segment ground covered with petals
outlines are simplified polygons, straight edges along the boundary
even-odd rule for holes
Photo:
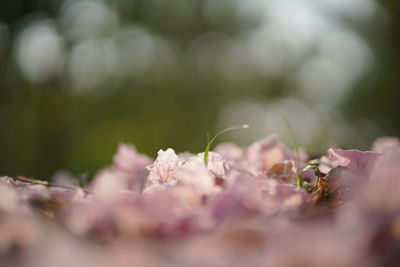
[[[26,177],[0,177],[0,266],[32,266],[36,267],[71,266],[271,266],[333,266],[400,266],[400,141],[394,138],[377,139],[370,151],[346,150],[331,148],[321,157],[313,158],[300,148],[293,152],[273,135],[244,148],[228,143],[221,144],[209,153],[206,162],[204,154],[176,153],[173,149],[159,150],[156,160],[138,153],[133,145],[120,144],[111,165],[100,171],[89,184],[85,185],[67,173],[59,173],[49,182]]]

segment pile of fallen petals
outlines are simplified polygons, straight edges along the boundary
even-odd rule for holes
[[[0,266],[31,266],[36,267],[91,266],[95,267],[112,266],[273,266],[327,266],[338,267],[400,266],[400,142],[395,138],[380,138],[373,145],[371,151],[345,150],[330,148],[323,157],[311,158],[302,149],[294,153],[274,136],[270,136],[243,149],[231,143],[221,144],[208,154],[207,164],[202,153],[196,155],[188,153],[178,154],[172,149],[160,150],[155,160],[141,154],[131,145],[120,144],[112,164],[98,173],[87,186],[80,186],[76,179],[67,173],[59,173],[49,182],[23,177],[0,177]]]

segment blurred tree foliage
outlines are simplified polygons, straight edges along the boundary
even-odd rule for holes
[[[178,151],[199,152],[204,148],[206,132],[215,133],[218,129],[218,116],[223,106],[233,100],[248,97],[267,101],[288,95],[292,89],[285,82],[285,76],[266,77],[244,67],[238,84],[226,80],[211,60],[205,63],[205,73],[184,56],[187,51],[196,48],[193,40],[206,33],[221,35],[220,45],[210,47],[211,53],[197,56],[214,58],[225,52],[224,43],[245,35],[260,24],[261,18],[257,16],[245,16],[238,8],[238,1],[214,1],[212,10],[204,16],[204,10],[211,1],[191,0],[190,5],[184,0],[170,0],[105,1],[118,15],[118,25],[139,25],[158,40],[157,35],[169,44],[163,47],[174,52],[169,54],[178,59],[170,60],[165,53],[155,54],[156,59],[147,70],[138,74],[133,73],[122,79],[106,79],[96,86],[99,90],[77,93],[71,84],[65,81],[65,77],[55,76],[43,82],[35,83],[25,77],[16,63],[15,46],[18,40],[18,34],[31,22],[38,19],[53,18],[58,21],[57,27],[63,28],[62,23],[57,20],[65,1],[38,0],[34,1],[2,0],[0,4],[0,37],[0,97],[0,120],[2,127],[0,134],[0,175],[24,175],[47,179],[58,169],[68,169],[77,175],[87,171],[91,174],[109,163],[119,141],[134,143],[139,150],[154,156],[159,148],[173,147]],[[388,14],[388,20],[381,23],[389,25],[387,30],[381,32],[381,27],[364,27],[350,21],[345,22],[367,38],[377,56],[373,71],[356,85],[358,89],[339,106],[350,122],[364,117],[375,119],[387,135],[399,135],[400,119],[398,115],[400,47],[399,19],[400,15],[398,1],[379,1]],[[75,43],[68,38],[65,42],[65,50],[72,49]],[[113,27],[108,30],[113,34]]]
[[[400,27],[400,2],[395,0],[380,0],[380,4],[388,14],[387,19],[388,31],[381,31],[379,28],[373,29],[374,33],[370,40],[373,45],[375,50],[379,57],[375,64],[374,69],[367,81],[363,86],[363,90],[355,91],[353,95],[344,105],[346,113],[350,117],[355,118],[359,117],[374,118],[384,125],[386,130],[386,135],[392,135],[399,136],[400,128],[400,108],[398,104],[400,97]]]

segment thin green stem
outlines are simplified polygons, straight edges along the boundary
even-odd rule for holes
[[[209,152],[211,148],[212,143],[214,142],[216,138],[220,136],[222,134],[229,131],[239,129],[244,129],[249,128],[249,125],[245,124],[244,125],[240,125],[229,127],[223,130],[218,133],[210,140],[209,141],[209,136],[207,133],[207,138],[208,142],[205,148],[204,153],[204,162],[207,166],[208,162],[208,158]]]
[[[283,116],[283,119],[288,130],[291,141],[294,149],[296,153],[297,159],[299,162],[300,160],[300,155],[298,143],[294,132],[292,127],[290,123],[285,115],[281,115]],[[303,180],[301,175],[302,173],[300,170],[296,175],[296,182],[298,187],[303,187]]]

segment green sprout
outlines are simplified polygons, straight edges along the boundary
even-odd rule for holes
[[[211,148],[212,143],[214,142],[216,138],[220,136],[222,134],[229,131],[239,129],[245,129],[249,128],[249,125],[247,124],[242,124],[244,125],[240,125],[229,127],[223,130],[218,133],[210,140],[209,141],[209,136],[207,133],[207,144],[204,151],[204,162],[206,165],[207,167],[208,162],[208,158],[209,152]]]
[[[288,130],[290,138],[292,142],[292,144],[297,156],[297,159],[300,160],[300,153],[298,148],[299,146],[292,127],[287,118],[284,114],[283,117],[283,119]],[[302,178],[301,172],[297,172],[296,177],[296,183],[298,187],[303,187],[303,182],[304,182]]]

